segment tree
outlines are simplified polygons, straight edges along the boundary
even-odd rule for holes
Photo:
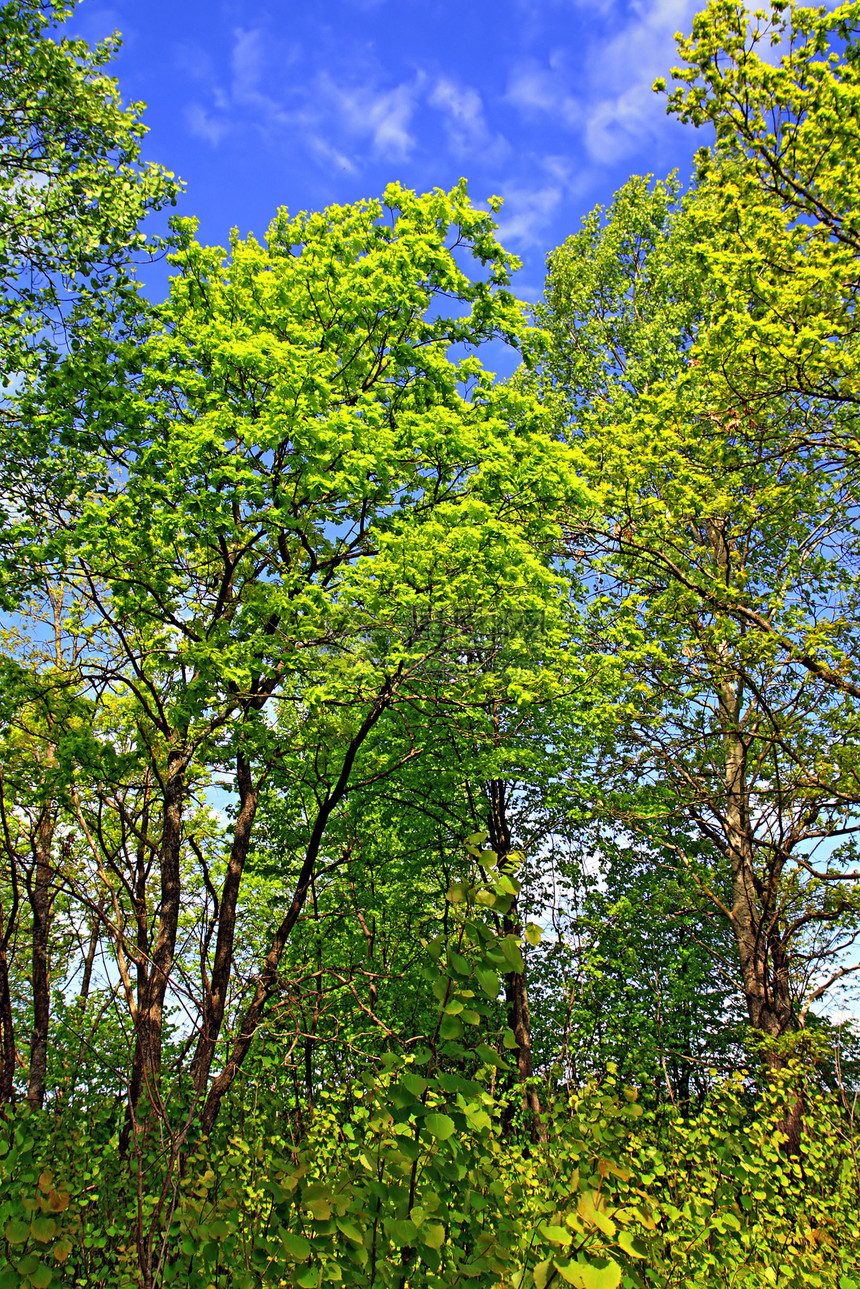
[[[350,793],[390,773],[423,749],[409,723],[424,728],[508,683],[462,663],[463,630],[451,627],[461,606],[552,607],[556,579],[545,556],[546,505],[535,488],[578,491],[536,410],[496,390],[473,357],[452,361],[448,348],[523,333],[522,313],[505,289],[510,260],[492,238],[492,218],[471,208],[463,188],[419,198],[394,186],[383,201],[273,222],[266,245],[234,238],[230,254],[198,246],[186,224],[174,260],[179,269],[155,333],[140,350],[122,346],[109,399],[93,376],[93,350],[70,355],[52,394],[60,463],[70,418],[111,465],[72,506],[66,496],[50,517],[91,643],[78,668],[82,692],[117,695],[109,723],[126,731],[114,753],[124,779],[88,784],[92,809],[118,811],[128,859],[114,852],[136,936],[123,949],[137,978],[129,1104],[151,1103],[160,1077],[164,1016],[182,976],[195,1019],[190,1076],[208,1128],[248,1051],[278,979],[279,963],[323,857],[330,823]],[[243,876],[262,793],[271,787],[306,805],[290,892],[235,1026],[226,1061],[213,1084],[209,1080],[225,1021]],[[227,851],[194,851],[185,812],[189,796],[204,794],[214,777],[237,792]],[[179,938],[192,851],[203,949],[196,973],[182,959]],[[487,266],[486,281],[470,283],[453,260],[459,245]],[[140,890],[129,845],[134,837],[157,862]],[[464,317],[431,311],[445,298],[467,304]],[[392,722],[406,740],[367,742]],[[431,663],[450,658],[444,690]],[[96,845],[111,850],[94,823],[88,827]]]
[[[839,679],[855,645],[856,576],[850,557],[856,538],[852,482],[826,471],[824,450],[814,442],[797,452],[804,410],[794,399],[775,397],[754,407],[719,404],[699,351],[712,343],[711,320],[721,309],[720,283],[710,272],[698,238],[713,199],[707,184],[673,211],[671,189],[631,180],[602,223],[598,211],[551,259],[544,316],[553,339],[543,370],[587,477],[602,497],[602,507],[585,526],[571,516],[567,554],[590,567],[592,606],[571,616],[585,648],[604,660],[602,687],[616,698],[616,726],[596,753],[592,790],[604,815],[671,852],[731,929],[751,1028],[774,1037],[802,1024],[808,1008],[852,968],[842,957],[858,935],[858,903],[849,866],[857,798],[855,721]]]
[[[12,0],[0,9],[0,368],[5,394],[0,412],[0,448],[4,463],[4,490],[0,508],[1,593],[5,609],[15,614],[33,584],[48,601],[56,589],[44,586],[39,558],[22,558],[23,544],[42,541],[43,533],[27,529],[31,502],[45,484],[45,439],[33,419],[23,415],[19,394],[50,380],[61,355],[94,325],[127,325],[141,307],[131,279],[133,258],[148,259],[161,245],[140,229],[145,215],[175,201],[178,185],[162,167],[139,164],[140,141],[144,133],[139,105],[123,106],[117,86],[103,71],[117,47],[113,38],[91,50],[84,41],[53,37],[72,10],[63,3]],[[17,931],[22,894],[31,912],[33,1017],[30,1062],[30,1101],[37,1106],[43,1099],[49,1006],[51,920],[56,892],[55,828],[59,807],[45,792],[53,779],[51,741],[38,734],[17,743],[14,757],[26,760],[40,746],[41,764],[31,767],[44,786],[40,803],[29,792],[27,800],[6,801],[5,856],[10,904],[0,910],[0,1096],[11,1096],[16,1055],[7,951]],[[29,849],[34,859],[18,871],[20,848],[10,832],[18,829],[21,809],[34,811]],[[9,766],[13,778],[27,777],[27,768]],[[9,695],[18,694],[14,676],[7,675]]]
[[[678,40],[683,65],[671,73],[679,86],[669,94],[668,110],[687,123],[715,128],[716,146],[699,152],[699,188],[707,197],[692,208],[701,261],[713,284],[714,302],[707,332],[702,334],[695,355],[709,377],[710,396],[718,409],[767,409],[772,398],[797,410],[794,444],[800,453],[817,444],[854,474],[856,455],[853,430],[858,354],[857,309],[858,195],[858,36],[860,12],[857,4],[843,4],[830,11],[775,0],[767,11],[748,12],[742,5],[716,0],[695,18],[690,37]],[[848,683],[848,676],[830,676],[829,683]]]

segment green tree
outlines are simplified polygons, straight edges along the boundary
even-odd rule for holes
[[[587,523],[570,516],[566,553],[589,570],[592,603],[571,617],[581,648],[602,661],[598,686],[615,705],[615,729],[595,744],[591,788],[598,812],[675,854],[690,881],[731,928],[751,1027],[774,1037],[802,1023],[808,1007],[852,967],[841,959],[858,934],[858,907],[849,864],[857,798],[855,722],[838,679],[854,650],[857,583],[851,555],[856,539],[853,482],[826,469],[825,449],[814,441],[798,452],[803,407],[788,397],[742,409],[720,406],[698,351],[711,343],[711,318],[720,315],[722,292],[699,243],[703,218],[714,200],[707,184],[674,209],[671,189],[634,180],[622,190],[604,220],[599,211],[551,258],[544,314],[551,340],[543,368],[549,398],[602,505]]]
[[[45,534],[29,526],[35,498],[44,493],[47,443],[36,421],[24,412],[23,393],[51,380],[60,357],[94,326],[128,327],[141,308],[133,283],[133,259],[147,260],[162,244],[142,231],[143,217],[175,201],[178,185],[162,167],[140,164],[141,105],[123,106],[117,86],[105,71],[118,43],[113,38],[92,49],[83,41],[63,38],[60,29],[74,9],[66,4],[15,0],[0,6],[0,370],[4,393],[0,410],[0,450],[4,463],[4,486],[0,504],[0,592],[6,609],[18,614],[29,587],[35,586],[47,606],[49,638],[55,636],[51,595],[62,597],[62,586],[45,586],[37,545]],[[32,794],[8,801],[0,921],[0,1096],[11,1096],[16,1054],[8,955],[19,928],[21,903],[30,910],[32,1016],[30,1020],[30,1100],[39,1105],[44,1095],[49,1007],[51,922],[57,888],[55,831],[60,807],[43,793],[40,804]],[[42,788],[53,779],[51,741],[45,728],[27,731],[12,757],[23,760],[40,745]],[[13,839],[24,807],[32,813],[31,843],[24,847],[24,866],[20,868],[21,838]],[[10,700],[21,693],[11,672],[6,678]],[[4,780],[20,778],[22,767],[10,764]],[[23,544],[29,546],[31,558],[22,557]]]
[[[142,348],[121,347],[110,398],[92,377],[94,350],[83,348],[67,359],[55,393],[62,472],[68,387],[84,390],[79,432],[111,465],[73,505],[66,496],[49,519],[78,598],[70,620],[84,623],[90,646],[79,660],[80,685],[92,695],[116,693],[113,720],[124,733],[113,753],[138,788],[149,783],[149,804],[125,810],[114,779],[89,787],[93,810],[119,810],[122,830],[156,860],[135,896],[136,941],[124,948],[135,983],[131,1111],[160,1080],[165,1012],[182,993],[192,1010],[191,1080],[208,1128],[245,1058],[278,978],[279,964],[320,862],[337,859],[328,850],[328,826],[347,798],[422,751],[428,726],[489,697],[515,702],[529,687],[529,669],[497,674],[464,660],[471,638],[462,607],[552,611],[559,578],[548,568],[549,497],[581,490],[534,404],[496,386],[474,357],[450,358],[449,349],[524,333],[522,311],[505,289],[510,261],[492,237],[492,218],[470,206],[464,188],[419,198],[394,186],[383,200],[273,223],[266,244],[234,238],[230,254],[199,246],[181,225],[176,277],[154,333]],[[221,1072],[210,1080],[226,1017],[243,874],[260,801],[271,787],[299,806],[292,884],[235,1023]],[[194,850],[185,805],[217,779],[236,793],[225,849]],[[202,957],[191,978],[180,948],[183,911],[199,894]],[[469,282],[454,260],[459,247],[485,266],[483,281]],[[137,889],[133,871],[122,878],[127,897]],[[406,734],[387,743],[376,736],[388,728]]]

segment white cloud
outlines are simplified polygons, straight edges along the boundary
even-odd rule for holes
[[[349,157],[331,145],[324,139],[310,132],[307,136],[307,141],[314,154],[328,167],[341,170],[354,175],[358,173],[358,168]]]
[[[570,128],[576,128],[581,124],[583,116],[582,106],[570,90],[568,76],[565,71],[563,54],[558,51],[551,54],[547,65],[541,65],[536,59],[530,59],[517,65],[511,73],[505,99],[527,115],[546,113],[552,114],[556,120]]]
[[[264,49],[262,33],[259,28],[249,30],[237,28],[234,33],[234,41],[231,61],[233,97],[240,102],[256,102],[259,98],[259,85],[263,70],[264,56]]]
[[[487,125],[482,98],[478,91],[471,87],[459,85],[447,77],[440,77],[436,82],[428,98],[430,105],[438,109],[445,117],[450,146],[457,157],[480,153],[484,161],[498,159],[507,149],[507,144],[501,136],[493,137]]]
[[[500,186],[500,193],[504,202],[499,221],[499,237],[504,245],[515,244],[522,250],[544,243],[547,230],[562,211],[581,200],[590,190],[595,180],[595,172],[592,168],[575,167],[568,157],[560,155],[548,155],[540,158],[528,157],[521,159],[540,176],[534,184],[528,184],[515,177]]]
[[[649,90],[654,78],[672,66],[675,29],[687,26],[700,0],[613,0],[611,11],[586,24],[575,11],[593,0],[540,0],[544,18],[548,9],[568,8],[567,31],[583,31],[583,48],[545,45],[542,57],[522,56],[511,68],[504,98],[495,100],[442,67],[431,76],[417,68],[392,79],[378,63],[370,42],[334,62],[319,62],[311,48],[298,49],[259,26],[235,27],[229,66],[217,74],[195,50],[185,49],[180,56],[189,80],[195,82],[194,98],[185,111],[188,131],[215,148],[229,135],[254,129],[281,146],[300,148],[324,168],[357,174],[373,160],[399,164],[415,160],[426,175],[450,168],[452,159],[467,159],[472,170],[506,172],[511,181],[504,221],[508,238],[533,244],[553,220],[553,211],[583,188],[573,184],[563,162],[541,155],[548,146],[562,152],[559,130],[566,131],[581,144],[587,169],[612,163],[656,140],[667,128],[663,102]],[[497,116],[507,105],[542,133],[532,149],[514,151],[499,128]],[[557,41],[560,24],[553,22],[552,40]]]
[[[558,184],[548,184],[537,188],[530,188],[513,185],[503,187],[504,205],[499,221],[498,236],[503,245],[513,242],[523,244],[535,244],[541,240],[541,235],[550,223],[560,204],[564,194],[562,186]]]
[[[223,118],[214,116],[198,103],[190,103],[185,110],[185,116],[188,129],[192,136],[201,139],[216,148],[231,129],[231,122]]]
[[[371,84],[347,86],[337,84],[328,73],[322,73],[315,81],[315,91],[306,109],[312,116],[334,117],[334,124],[351,136],[357,138],[369,138],[375,156],[390,160],[403,160],[411,153],[416,141],[409,128],[415,107],[417,83],[403,83],[390,90],[379,90]]]
[[[676,60],[674,34],[678,29],[689,29],[700,0],[636,0],[632,7],[633,17],[613,38],[593,51],[589,60],[588,81],[592,88],[585,120],[584,139],[589,156],[597,162],[612,163],[633,151],[666,129],[665,101],[651,91],[654,78],[667,73]],[[599,86],[610,92],[599,93]]]
[[[658,137],[667,127],[664,101],[652,93],[651,86],[658,75],[665,75],[675,60],[675,31],[688,28],[701,0],[633,0],[624,19],[617,4],[612,6],[608,21],[616,26],[613,33],[592,34],[585,58],[577,58],[577,71],[571,71],[574,62],[572,50],[556,49],[542,62],[532,58],[516,63],[511,73],[505,98],[526,117],[548,117],[581,136],[589,158],[604,165],[613,163]]]

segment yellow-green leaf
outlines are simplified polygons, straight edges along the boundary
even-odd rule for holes
[[[426,1116],[423,1122],[427,1129],[437,1140],[444,1141],[451,1137],[455,1130],[454,1121],[447,1115],[439,1113],[431,1113]]]
[[[438,1223],[426,1222],[421,1228],[419,1233],[421,1242],[432,1249],[440,1249],[444,1243],[445,1237],[445,1230],[444,1226]]]

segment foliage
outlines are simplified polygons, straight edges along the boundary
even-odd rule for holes
[[[344,1109],[342,1088],[323,1089],[306,1134],[293,1136],[278,1095],[246,1088],[243,1120],[188,1148],[181,1176],[170,1173],[164,1142],[154,1135],[142,1144],[147,1163],[142,1175],[117,1155],[116,1115],[107,1104],[88,1123],[66,1124],[62,1139],[52,1115],[8,1111],[0,1136],[0,1164],[7,1182],[2,1217],[9,1286],[135,1285],[138,1281],[131,1230],[154,1212],[159,1284],[297,1285],[538,1286],[569,1283],[584,1289],[724,1283],[728,1274],[743,1286],[851,1286],[859,1252],[856,1241],[857,1172],[838,1107],[822,1090],[806,1090],[810,1126],[800,1158],[786,1157],[780,1123],[787,1102],[810,1076],[807,1061],[792,1059],[756,1100],[743,1076],[714,1087],[700,1114],[686,1120],[671,1109],[643,1114],[634,1088],[618,1088],[614,1074],[555,1099],[548,1108],[546,1138],[536,1142],[506,1132],[494,1081],[507,1062],[481,1039],[480,1016],[493,1012],[499,972],[518,951],[515,942],[495,935],[480,910],[512,898],[504,870],[487,885],[453,890],[457,949],[429,943],[426,969],[438,1001],[436,1028],[422,1049],[391,1051],[363,1075]],[[502,1030],[502,1052],[513,1035]]]
[[[117,49],[117,38],[109,38],[94,48],[62,35],[62,23],[75,8],[58,0],[9,0],[0,9],[0,367],[5,393],[0,424],[5,480],[3,542],[4,585],[9,584],[6,609],[16,606],[15,588],[39,583],[39,568],[18,558],[20,534],[6,534],[6,513],[25,514],[39,492],[50,449],[41,427],[18,401],[23,390],[56,381],[55,367],[63,354],[90,336],[112,329],[127,331],[145,310],[134,281],[135,262],[145,263],[164,251],[163,239],[142,231],[144,217],[176,202],[179,184],[162,166],[139,163],[140,146],[145,130],[140,117],[141,104],[123,105],[117,84],[104,70]],[[56,462],[48,473],[57,486]]]
[[[705,896],[736,942],[736,967],[752,1026],[775,1034],[802,1022],[806,1011],[843,972],[839,958],[857,934],[857,899],[849,864],[855,811],[856,724],[839,669],[856,648],[856,571],[849,555],[857,540],[853,482],[830,471],[817,443],[798,444],[802,414],[789,400],[772,397],[765,409],[721,412],[699,354],[719,313],[719,283],[701,265],[699,213],[712,201],[707,188],[674,205],[672,188],[633,180],[602,218],[600,211],[552,257],[544,311],[552,340],[537,370],[599,504],[590,517],[570,516],[564,553],[587,571],[594,594],[588,603],[571,605],[572,628],[593,665],[595,687],[615,700],[615,726],[592,744],[592,766],[584,766],[578,793],[596,798],[596,814],[632,831],[683,876],[693,906]],[[574,711],[570,743],[579,738]]]
[[[774,3],[768,16],[713,0],[685,40],[669,110],[717,130],[692,189],[635,177],[552,255],[536,328],[510,290],[516,263],[465,186],[418,195],[392,183],[378,200],[275,218],[264,240],[233,234],[227,249],[199,244],[193,220],[172,221],[168,298],[146,303],[131,262],[166,247],[140,224],[177,194],[170,175],[138,161],[142,122],[104,73],[113,48],[55,39],[64,8],[15,0],[0,8],[0,261],[4,284],[2,448],[9,461],[0,736],[0,1289],[368,1285],[441,1289],[858,1287],[857,1058],[851,1028],[815,1014],[834,986],[857,970],[858,620],[856,429],[856,4],[831,13]],[[501,383],[480,363],[480,346],[501,340],[523,353],[522,371]]]

